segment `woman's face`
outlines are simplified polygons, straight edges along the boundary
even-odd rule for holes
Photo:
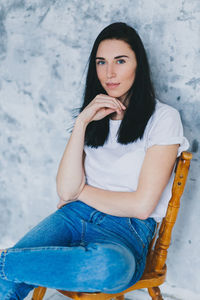
[[[123,102],[126,96],[134,81],[137,65],[136,57],[134,51],[130,48],[129,44],[121,40],[113,39],[109,39],[101,42],[99,45],[96,56],[96,69],[98,78],[102,86],[105,90],[109,96],[117,98]]]

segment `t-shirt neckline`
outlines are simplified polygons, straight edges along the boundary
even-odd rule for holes
[[[115,122],[116,124],[121,122],[123,120],[114,120],[110,119],[110,122],[114,124]]]

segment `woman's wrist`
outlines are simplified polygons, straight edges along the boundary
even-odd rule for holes
[[[81,127],[85,129],[86,129],[86,128],[88,124],[82,117],[80,114],[79,115],[76,120],[75,125],[76,126]]]

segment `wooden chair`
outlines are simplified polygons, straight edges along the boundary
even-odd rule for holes
[[[124,300],[124,294],[134,290],[143,288],[147,288],[149,293],[153,300],[163,300],[160,290],[158,286],[162,284],[165,280],[166,276],[167,266],[166,268],[167,251],[170,244],[172,230],[175,223],[180,205],[180,199],[182,195],[185,185],[187,177],[190,164],[190,160],[192,159],[192,154],[188,152],[183,152],[178,160],[175,171],[176,172],[172,189],[172,196],[170,201],[168,207],[165,218],[163,219],[160,227],[159,232],[158,239],[156,234],[150,245],[149,250],[147,257],[146,267],[142,277],[138,282],[129,288],[119,293],[114,294],[98,293],[74,292],[57,290],[62,294],[76,300],[102,300],[111,299]],[[34,292],[32,300],[42,300],[46,291],[46,287],[39,287],[34,290]],[[95,271],[94,274],[95,277]]]

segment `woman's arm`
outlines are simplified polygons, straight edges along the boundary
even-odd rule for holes
[[[75,199],[79,195],[81,190],[85,184],[85,179],[84,168],[83,166],[84,162],[85,154],[83,150],[84,144],[84,140],[86,127],[82,121],[78,117],[77,119],[70,138],[68,142],[61,160],[58,170],[56,178],[57,188],[57,192],[60,198],[64,200],[67,199]]]
[[[114,98],[107,95],[99,94],[91,101],[79,115],[76,120],[72,133],[65,150],[59,166],[58,171],[56,178],[57,188],[57,192],[62,202],[58,205],[58,209],[59,208],[64,205],[64,200],[66,203],[77,199],[79,195],[85,184],[84,162],[85,154],[83,150],[84,144],[85,133],[87,125],[92,121],[96,121],[101,119],[113,112],[116,111],[120,113],[126,108],[120,101]]]
[[[176,160],[179,145],[156,146],[156,145],[148,149],[142,166],[139,178],[138,187],[135,192],[114,192],[101,189],[86,185],[85,186],[80,194],[78,199],[100,211],[109,214],[122,217],[134,217],[142,219],[145,219],[149,217],[155,208],[159,200],[164,189],[168,182]]]

